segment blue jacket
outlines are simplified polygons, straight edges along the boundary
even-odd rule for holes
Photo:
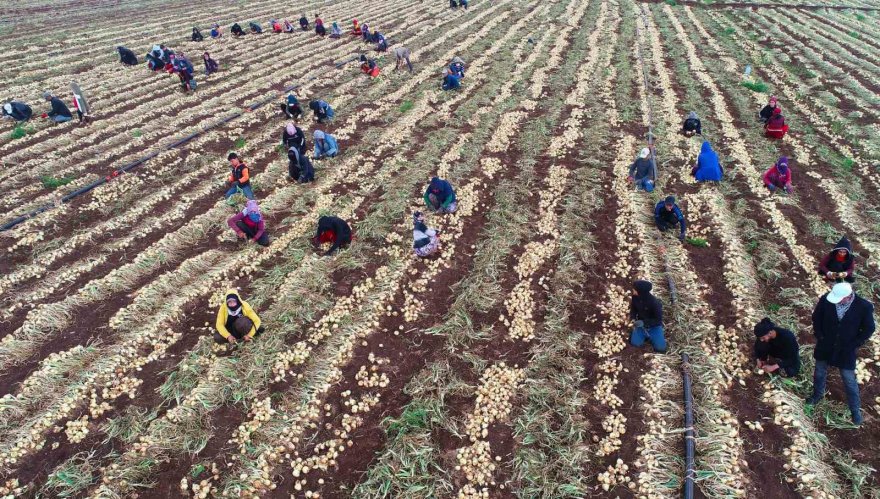
[[[717,153],[713,149],[708,141],[704,141],[698,159],[694,174],[697,181],[720,181],[723,174],[723,168],[721,167]]]
[[[460,78],[452,74],[447,74],[444,78],[442,86],[443,90],[449,90],[456,89],[460,88]]]
[[[666,210],[665,205],[665,201],[661,200],[655,207],[654,214],[655,222],[660,229],[663,223],[669,224],[676,223],[680,224],[680,230],[681,234],[685,234],[686,222],[680,209],[677,204],[673,205],[673,209],[670,211]]]
[[[424,197],[426,204],[430,205],[428,198],[430,194],[434,194],[436,196],[442,207],[447,207],[456,200],[454,189],[448,181],[441,179],[437,177],[433,177],[430,182],[428,187],[425,192]]]
[[[325,133],[324,137],[324,141],[325,147],[321,147],[320,143],[317,141],[315,141],[315,158],[317,159],[323,156],[335,156],[339,151],[337,142],[334,136],[327,133]]]

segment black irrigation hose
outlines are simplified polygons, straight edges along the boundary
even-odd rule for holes
[[[5,232],[33,217],[54,208],[60,203],[65,203],[106,183],[124,173],[128,172],[154,158],[163,152],[177,148],[185,144],[207,132],[232,121],[242,116],[243,112],[237,112],[200,130],[182,138],[118,169],[114,171],[108,176],[80,188],[63,196],[59,202],[46,204],[14,219],[0,226],[0,232]],[[291,92],[305,83],[316,79],[319,75],[308,77],[304,82],[292,85],[274,93],[269,97],[245,107],[250,111],[255,110],[276,99],[281,95]],[[356,55],[334,64],[336,70],[347,64],[359,59],[360,55]]]
[[[685,405],[685,457],[686,469],[683,494],[685,499],[692,499],[694,495],[695,467],[694,461],[695,447],[695,437],[693,407],[693,396],[692,391],[689,358],[686,353],[682,353],[682,364],[683,386]]]

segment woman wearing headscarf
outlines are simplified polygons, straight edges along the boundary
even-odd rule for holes
[[[365,74],[373,78],[375,78],[381,72],[375,60],[366,57],[365,54],[360,55],[361,67],[361,71]]]
[[[704,141],[696,164],[692,170],[691,173],[699,183],[707,181],[717,182],[721,181],[723,174],[723,169],[721,165],[717,154],[712,148],[708,141]]]
[[[326,101],[320,100],[311,100],[308,107],[313,111],[315,119],[320,123],[322,123],[334,117],[335,113],[331,106]]]
[[[295,95],[289,94],[286,99],[286,102],[281,105],[283,111],[287,117],[294,120],[298,120],[302,115],[302,110],[299,104],[298,100]]]
[[[765,125],[765,135],[770,138],[780,139],[783,138],[789,129],[789,125],[785,124],[785,119],[781,112],[781,109],[778,107],[772,110],[772,115]]]
[[[352,234],[350,226],[341,218],[334,216],[322,216],[319,218],[316,236],[311,240],[315,245],[328,244],[332,245],[324,255],[330,255],[338,249],[347,246],[352,241]]]
[[[449,66],[449,71],[460,79],[465,78],[465,66],[464,61],[459,57],[457,56],[452,59],[452,61]]]
[[[209,75],[217,71],[219,67],[218,63],[212,58],[208,52],[204,52],[203,56],[203,60],[205,65],[205,74]]]
[[[256,200],[248,200],[244,209],[227,220],[227,224],[236,234],[240,238],[246,239],[248,243],[256,243],[262,246],[269,246],[269,237],[265,230],[265,222]]]
[[[413,244],[414,254],[419,257],[427,257],[439,251],[440,241],[436,230],[428,227],[425,223],[424,217],[421,212],[415,212],[413,216],[414,220],[413,235]]]
[[[261,34],[262,32],[262,28],[259,23],[258,23],[254,21],[249,23],[249,26],[252,33],[257,34]]]
[[[231,32],[234,36],[238,37],[243,36],[246,34],[243,29],[239,23],[234,23],[231,27]]]
[[[369,27],[367,23],[363,23],[361,27],[361,29],[362,37],[364,42],[369,42],[371,39],[371,33]]]
[[[342,32],[340,28],[337,23],[338,22],[333,22],[331,27],[330,38],[332,38],[336,39],[341,38],[342,34]]]
[[[764,173],[763,180],[765,186],[770,192],[771,195],[781,188],[787,193],[791,193],[792,189],[792,173],[788,163],[788,158],[784,156],[779,158],[775,164]]]
[[[765,123],[772,117],[774,109],[779,109],[777,97],[771,96],[767,105],[764,106],[759,112],[759,117],[762,122]]]
[[[308,31],[309,27],[309,22],[307,18],[305,13],[304,12],[299,20],[299,24],[301,28],[302,31]]]
[[[4,118],[11,119],[20,122],[25,121],[31,118],[33,113],[31,107],[22,102],[14,101],[5,103],[2,107],[2,114]]]
[[[314,159],[320,159],[324,157],[332,158],[336,156],[339,152],[336,138],[330,134],[319,130],[315,130],[314,135]]]
[[[852,252],[852,246],[847,237],[842,237],[835,246],[830,253],[823,257],[819,265],[818,273],[828,281],[833,282],[840,282],[845,281],[851,283],[855,281],[853,274],[854,270],[854,256]]]
[[[314,168],[309,158],[305,152],[300,150],[296,147],[289,147],[288,152],[289,166],[288,164],[289,180],[296,181],[300,183],[306,183],[314,181]]]
[[[215,326],[214,341],[219,344],[229,343],[234,345],[239,340],[248,342],[265,331],[259,316],[247,302],[243,301],[236,290],[231,289],[226,292],[224,301],[218,310]]]
[[[294,29],[293,25],[286,18],[283,22],[283,31],[286,33],[293,33]]]
[[[215,22],[212,26],[210,34],[211,37],[216,39],[222,36],[220,25],[216,23]]]
[[[356,36],[361,36],[362,34],[362,30],[357,19],[353,19],[353,28],[351,32],[351,35]]]
[[[444,68],[443,71],[442,90],[446,91],[459,89],[461,86],[460,82],[460,78],[451,72],[448,68]]]
[[[384,35],[376,30],[375,35],[375,40],[377,45],[376,52],[386,52],[388,47],[387,41]]]
[[[306,143],[303,131],[293,123],[288,123],[282,133],[282,144],[287,148],[295,147],[301,153],[305,152]]]
[[[701,135],[701,123],[695,111],[691,111],[688,116],[684,121],[682,127],[682,131],[686,136]]]
[[[119,54],[121,63],[127,66],[133,66],[138,64],[137,58],[133,51],[125,47],[121,46],[117,46],[117,50]]]
[[[423,197],[426,205],[429,210],[441,213],[452,213],[456,211],[457,207],[456,195],[454,189],[448,181],[436,177],[432,177]]]
[[[282,33],[283,29],[281,24],[278,20],[273,18],[269,20],[269,25],[273,32],[277,34]]]
[[[192,30],[191,40],[194,42],[200,42],[204,40],[203,36],[197,27],[193,27]]]
[[[325,36],[327,32],[325,27],[323,21],[317,13],[315,19],[315,31],[317,35],[321,36]]]

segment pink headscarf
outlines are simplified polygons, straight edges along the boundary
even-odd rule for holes
[[[246,216],[252,213],[260,214],[260,210],[256,200],[248,200],[244,209],[243,212]]]
[[[286,129],[287,133],[291,135],[295,135],[296,131],[295,126],[292,122],[286,125]]]

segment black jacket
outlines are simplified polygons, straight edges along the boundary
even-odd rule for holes
[[[701,135],[701,122],[699,119],[689,118],[684,121],[683,126],[683,131],[688,132],[694,132],[699,135]]]
[[[120,62],[127,65],[137,65],[138,61],[136,56],[133,51],[125,47],[119,46],[117,49],[120,56]]]
[[[193,28],[192,36],[191,37],[192,41],[196,42],[200,42],[203,41],[204,37],[203,36],[197,28]]]
[[[761,121],[766,122],[772,117],[773,110],[776,109],[768,104],[763,107],[759,113]]]
[[[286,148],[296,147],[300,153],[304,153],[306,144],[304,133],[302,131],[299,127],[295,127],[295,134],[291,135],[287,132],[286,127],[283,131],[282,136],[282,141]]]
[[[842,320],[838,320],[835,304],[828,302],[826,293],[820,299],[813,312],[812,319],[814,334],[817,340],[814,355],[815,360],[827,361],[831,365],[840,369],[853,370],[856,364],[856,350],[864,344],[875,331],[875,324],[873,316],[873,304],[856,295],[854,301],[844,316]]]
[[[232,34],[236,36],[241,36],[246,34],[240,25],[240,24],[236,23],[232,25],[231,30]]]
[[[324,232],[329,230],[334,232],[335,236],[335,241],[332,246],[326,253],[331,254],[341,246],[350,243],[351,239],[351,230],[349,225],[342,219],[334,216],[321,216],[318,222],[318,226],[316,236],[316,240]]]
[[[800,369],[799,346],[796,337],[792,331],[778,327],[773,327],[777,334],[776,338],[766,342],[756,339],[754,346],[754,354],[756,359],[767,360],[769,356],[780,360],[780,364],[790,369],[794,368],[795,373]]]
[[[650,292],[652,288],[652,283],[645,281],[636,281],[634,287],[638,292],[638,296],[631,297],[630,314],[631,320],[640,320],[644,322],[644,327],[647,329],[657,326],[662,326],[663,322],[662,303],[654,296]]]
[[[26,104],[21,102],[13,101],[9,103],[12,107],[12,111],[8,115],[17,121],[26,121],[32,117],[32,109]],[[5,115],[7,111],[3,110],[3,114]]]
[[[51,110],[48,114],[49,117],[61,116],[66,117],[73,117],[69,109],[60,99],[56,97],[52,97],[50,101],[51,106]]]

